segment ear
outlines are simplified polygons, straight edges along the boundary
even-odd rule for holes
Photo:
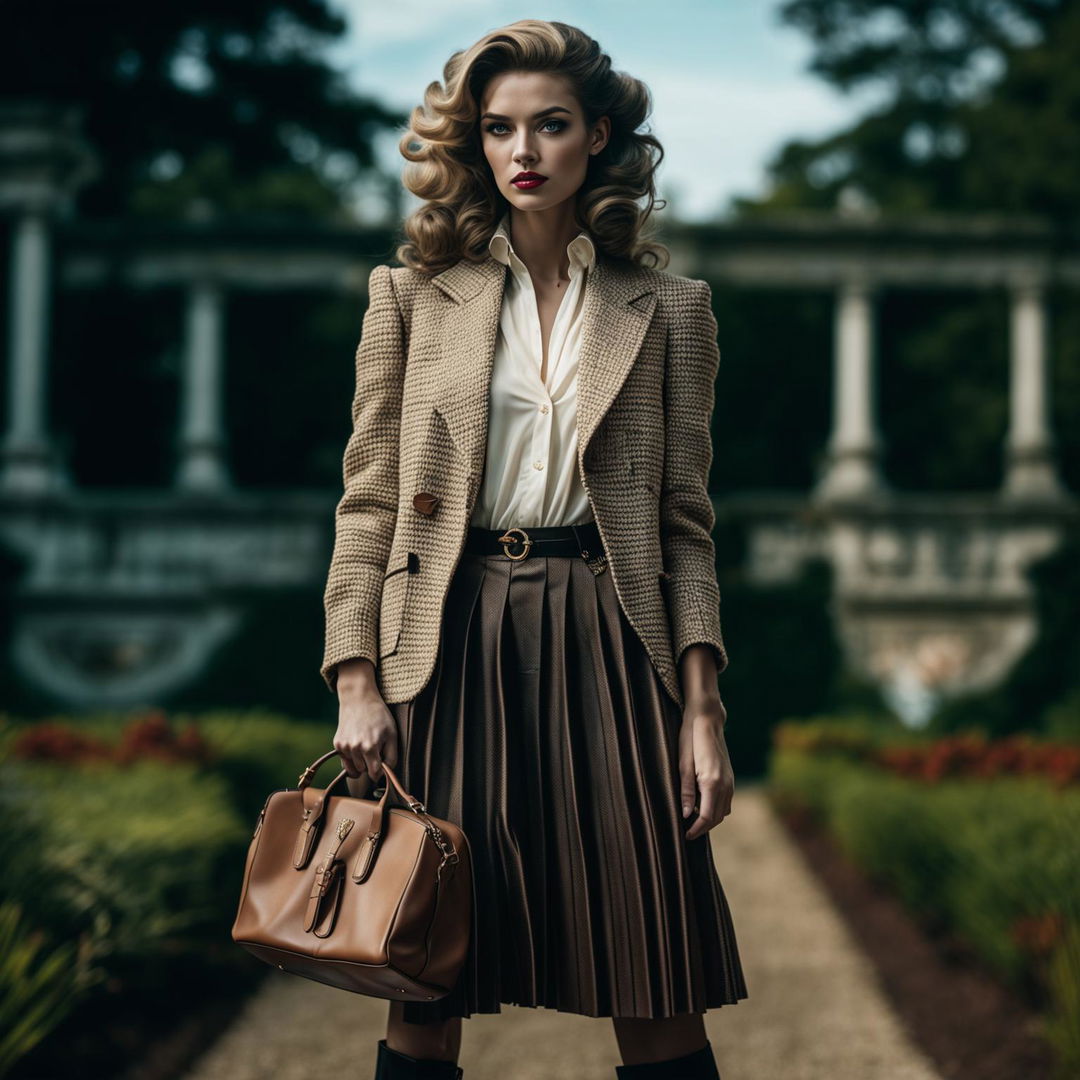
[[[610,138],[610,118],[606,115],[599,118],[594,127],[592,141],[590,147],[590,153],[595,155],[601,151],[607,144]]]

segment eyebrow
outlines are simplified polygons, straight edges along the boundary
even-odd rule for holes
[[[534,114],[532,118],[534,120],[552,113],[559,112],[564,112],[572,115],[571,110],[561,106],[556,105],[544,109]],[[486,112],[480,118],[481,120],[486,119],[509,120],[510,118],[501,114]]]

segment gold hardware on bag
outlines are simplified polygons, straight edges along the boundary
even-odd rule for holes
[[[514,527],[509,529],[502,535],[497,540],[503,544],[504,552],[508,558],[517,561],[521,560],[528,556],[531,547],[534,542],[523,528]],[[515,555],[508,550],[511,543],[520,543],[524,545],[524,550],[521,554]],[[511,536],[512,533],[519,533],[522,538],[520,541]]]
[[[453,844],[446,837],[440,828],[428,817],[425,804],[418,800],[408,800],[408,806],[421,818],[424,826],[440,851],[442,857],[436,873],[437,880],[441,878],[441,871],[446,864],[457,864],[460,858]]]
[[[338,821],[335,832],[337,839],[326,852],[323,860],[316,869],[305,914],[304,932],[313,932],[320,937],[330,936],[340,904],[344,864],[336,858],[341,845],[355,824],[355,819],[343,818]]]

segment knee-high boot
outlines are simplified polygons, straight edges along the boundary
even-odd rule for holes
[[[378,1053],[375,1080],[459,1080],[463,1075],[463,1069],[453,1060],[429,1058],[417,1058],[389,1047],[385,1038],[378,1040]]]
[[[707,1040],[702,1048],[681,1056],[654,1062],[616,1066],[616,1075],[619,1080],[721,1080],[710,1042]]]

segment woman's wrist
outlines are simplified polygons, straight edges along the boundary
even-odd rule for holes
[[[707,643],[697,643],[687,647],[683,652],[680,667],[680,679],[686,706],[701,709],[713,708],[720,703],[720,694],[718,684],[718,669],[715,652],[712,646]]]
[[[360,701],[379,694],[374,664],[368,657],[359,657],[340,662],[337,666],[336,690],[339,701]]]

